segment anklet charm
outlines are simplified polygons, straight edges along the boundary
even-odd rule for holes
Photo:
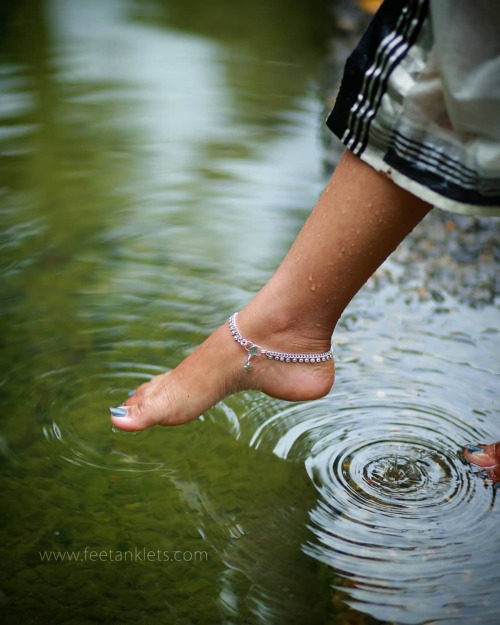
[[[265,349],[249,340],[245,339],[241,334],[236,324],[236,317],[238,313],[236,312],[228,319],[229,329],[235,341],[247,351],[247,358],[242,370],[249,373],[253,368],[251,362],[252,358],[264,355],[269,359],[289,363],[317,363],[329,361],[333,358],[333,349],[320,353],[313,353],[303,354],[279,352]]]
[[[247,345],[243,347],[247,350],[247,359],[243,369],[247,372],[251,371],[253,367],[250,362],[252,357],[258,356],[262,353],[262,349],[258,346],[247,341]],[[252,347],[247,347],[250,343]]]

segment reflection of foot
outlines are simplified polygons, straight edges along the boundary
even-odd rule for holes
[[[317,363],[291,363],[271,361],[263,355],[251,359],[251,372],[243,369],[248,356],[244,348],[235,342],[226,323],[218,329],[178,366],[170,372],[155,377],[147,383],[140,386],[136,391],[121,407],[112,409],[112,422],[119,429],[130,431],[142,430],[156,424],[167,425],[177,425],[195,419],[228,395],[243,390],[259,390],[270,396],[291,401],[309,400],[324,396],[331,388],[334,378],[333,360]],[[284,352],[303,353],[321,353],[330,348],[330,337],[309,340],[298,338],[296,333],[282,324],[278,327],[274,321],[262,319],[256,324],[253,316],[242,311],[238,317],[238,326],[243,335],[266,348]]]
[[[465,459],[470,463],[483,469],[480,475],[487,483],[495,484],[500,482],[500,442],[487,445],[469,446],[464,450]]]

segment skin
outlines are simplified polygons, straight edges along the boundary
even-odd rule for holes
[[[481,474],[481,476],[487,483],[496,484],[500,483],[500,442],[499,442],[487,445],[480,445],[476,447],[467,448],[464,452],[464,456],[467,461],[485,470]]]
[[[387,177],[377,172],[350,152],[346,151],[320,198],[280,266],[270,280],[238,315],[238,326],[242,335],[263,347],[278,351],[302,353],[320,353],[330,349],[332,333],[343,311],[354,296],[379,266],[430,210],[431,206],[397,186]],[[172,371],[156,377],[139,387],[120,409],[124,416],[112,416],[112,422],[117,428],[128,431],[142,430],[154,425],[178,425],[197,418],[228,395],[246,389],[259,390],[270,396],[291,401],[308,400],[322,397],[330,391],[334,381],[334,361],[314,364],[298,363],[290,364],[275,362],[262,357],[252,359],[252,372],[242,371],[246,358],[246,351],[234,341],[225,323]]]

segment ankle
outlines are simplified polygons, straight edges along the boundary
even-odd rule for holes
[[[286,352],[307,353],[318,353],[327,351],[331,345],[332,327],[324,323],[311,321],[304,316],[291,313],[282,307],[272,306],[266,309],[254,306],[252,302],[238,314],[238,326],[243,336],[248,339],[266,349]]]

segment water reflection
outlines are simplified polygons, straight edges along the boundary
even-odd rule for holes
[[[0,146],[2,290],[2,436],[0,440],[5,538],[0,542],[2,622],[80,622],[369,623],[390,620],[405,623],[436,619],[452,623],[493,620],[500,610],[494,589],[499,580],[496,532],[497,503],[457,453],[463,444],[500,438],[496,403],[498,317],[493,291],[481,281],[483,307],[476,309],[450,289],[449,265],[439,264],[452,295],[431,289],[414,264],[415,239],[371,282],[343,318],[337,341],[338,385],[329,397],[315,404],[289,405],[247,393],[228,399],[198,421],[181,428],[127,434],[110,430],[107,411],[143,380],[174,366],[260,286],[283,254],[321,187],[316,82],[329,28],[328,7],[323,1],[256,3],[161,0],[96,2],[26,0],[11,4],[4,17],[0,73]],[[106,550],[148,549],[209,553],[205,562],[41,562],[40,551],[84,552],[85,547]]]

